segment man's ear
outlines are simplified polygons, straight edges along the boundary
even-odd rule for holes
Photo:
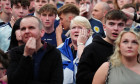
[[[41,32],[41,37],[43,37],[45,33],[45,31],[43,27],[40,32]]]
[[[106,25],[104,23],[103,26],[104,31],[106,31]]]
[[[12,14],[12,10],[13,10],[11,7],[10,13]]]
[[[88,33],[90,33],[90,31],[92,30],[88,29]]]
[[[106,15],[108,11],[105,10],[103,14],[104,18],[105,16]]]
[[[71,15],[70,17],[69,15],[69,20],[71,21],[74,17]]]
[[[39,14],[38,18],[41,20],[41,14]]]
[[[35,7],[35,0],[33,2],[33,7]]]

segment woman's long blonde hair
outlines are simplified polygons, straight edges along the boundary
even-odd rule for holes
[[[128,30],[130,31],[123,30],[119,35],[115,42],[115,49],[113,54],[110,58],[109,62],[111,62],[112,66],[112,67],[119,66],[121,63],[121,58],[120,45],[121,39],[124,34],[129,32],[134,34],[135,35],[136,35],[137,40],[139,47],[138,48],[138,52],[140,55],[140,32],[133,31],[135,30],[133,29]]]

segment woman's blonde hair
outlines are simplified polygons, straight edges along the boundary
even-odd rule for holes
[[[72,19],[70,25],[70,29],[71,29],[73,24],[78,24],[76,25],[82,26],[89,30],[90,30],[90,35],[94,34],[93,33],[92,28],[91,30],[91,25],[87,18],[86,18],[82,16],[76,16],[76,17]]]
[[[111,62],[112,66],[112,67],[119,66],[121,63],[121,55],[120,48],[120,44],[122,37],[124,34],[129,32],[135,35],[136,36],[139,47],[138,48],[138,52],[140,55],[140,31],[134,31],[137,30],[136,28],[134,29],[129,29],[129,31],[123,30],[119,35],[115,42],[115,49],[113,55],[111,56],[109,61]]]

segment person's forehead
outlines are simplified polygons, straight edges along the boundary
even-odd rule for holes
[[[76,2],[76,0],[65,0],[65,2]]]
[[[80,0],[80,2],[90,2],[90,0]]]
[[[114,20],[108,20],[105,22],[112,23],[124,23],[125,25],[125,21],[121,20],[123,19],[117,20],[118,19]]]
[[[38,23],[38,22],[36,18],[32,17],[26,17],[28,18],[24,18],[20,21],[22,22],[19,24],[24,26],[28,24],[33,25],[39,24]]]
[[[84,28],[85,26],[83,23],[79,22],[73,22],[71,25],[71,27],[79,27]]]
[[[12,1],[10,0],[0,0],[1,4],[4,4],[8,1]]]
[[[109,0],[100,0],[103,2],[107,2]]]
[[[136,35],[134,33],[130,32],[127,32],[123,34],[121,40],[122,41],[125,39],[133,40],[137,40]],[[133,38],[130,38],[131,35]]]
[[[44,14],[49,15],[50,14],[54,15],[56,14],[50,11],[45,10],[47,11],[42,12],[41,15]]]
[[[99,10],[102,11],[100,9],[104,8],[101,6],[103,5],[97,4],[96,4],[93,9]]]
[[[33,0],[36,1],[41,1],[39,2],[44,1],[49,1],[47,0]]]

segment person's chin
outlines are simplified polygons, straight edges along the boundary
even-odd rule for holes
[[[27,43],[28,40],[23,40],[23,43]]]
[[[73,40],[77,41],[78,37],[74,37]]]
[[[23,39],[23,42],[26,43],[29,39],[30,38],[27,38]]]
[[[114,41],[118,38],[116,37],[114,37],[110,40]]]

